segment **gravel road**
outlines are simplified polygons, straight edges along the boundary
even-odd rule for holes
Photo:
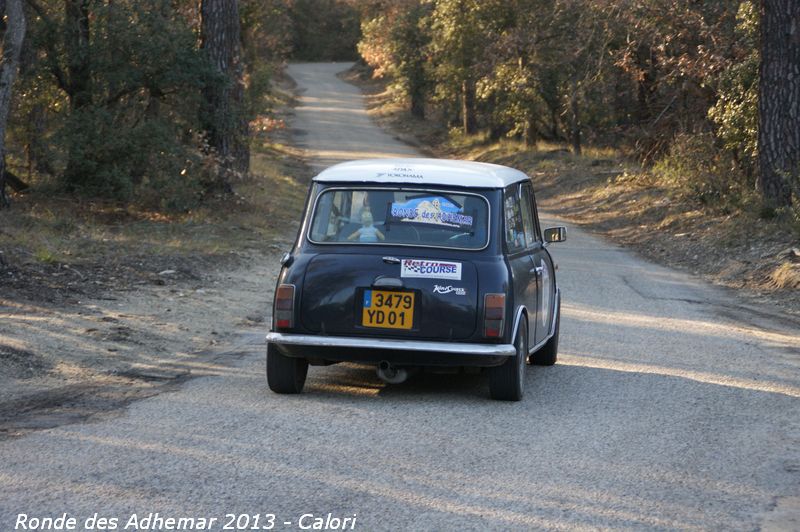
[[[528,368],[525,400],[519,403],[490,402],[484,380],[478,375],[419,375],[400,385],[384,386],[369,368],[345,365],[311,369],[305,393],[295,397],[270,394],[265,384],[263,344],[235,361],[219,375],[191,380],[178,390],[133,404],[115,417],[38,432],[23,438],[0,442],[0,530],[13,530],[18,513],[53,518],[66,513],[77,519],[78,529],[91,516],[116,518],[120,531],[132,516],[218,518],[209,530],[222,530],[227,514],[261,514],[260,527],[275,513],[275,530],[298,530],[301,515],[356,517],[354,530],[665,529],[800,529],[800,327],[768,307],[744,307],[732,294],[647,261],[570,226],[569,242],[553,247],[563,294],[562,353],[557,366]],[[334,77],[346,64],[301,64],[288,69],[302,91],[292,128],[301,145],[320,164],[373,155],[414,155],[414,151],[376,129],[365,114],[359,91]],[[270,300],[273,279],[263,279],[264,301]]]

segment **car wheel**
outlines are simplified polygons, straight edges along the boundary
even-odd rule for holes
[[[297,394],[301,392],[304,386],[308,370],[308,361],[304,359],[288,357],[280,353],[278,349],[272,344],[268,344],[267,351],[267,362],[266,367],[267,379],[269,387],[273,392],[283,394]]]
[[[489,388],[491,398],[496,400],[517,401],[522,400],[524,389],[524,378],[527,356],[528,334],[527,323],[522,319],[515,340],[516,356],[508,358],[506,362],[500,366],[489,368]]]
[[[534,353],[531,357],[531,362],[533,365],[546,366],[554,365],[557,361],[560,325],[560,300],[559,300],[555,318],[556,322],[553,336],[546,342],[544,346]]]

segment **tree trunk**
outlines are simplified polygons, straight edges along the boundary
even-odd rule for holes
[[[425,119],[425,92],[424,85],[419,82],[415,82],[411,88],[410,92],[411,104],[411,115],[420,119]]]
[[[572,148],[573,155],[580,156],[582,153],[581,127],[579,103],[579,90],[576,76],[573,76],[571,83],[570,106],[570,137]]]
[[[72,111],[79,110],[88,106],[91,102],[91,71],[89,45],[90,39],[90,0],[65,0],[65,39],[67,55],[68,94]]]
[[[462,83],[462,126],[464,134],[472,134],[476,131],[475,108],[475,84],[468,80],[464,80]]]
[[[768,205],[779,207],[792,205],[792,186],[800,187],[800,3],[796,0],[761,0],[761,48],[758,149],[760,173],[757,185]]]
[[[26,129],[25,133],[26,143],[24,147],[27,165],[27,178],[31,180],[34,167],[39,172],[56,175],[48,156],[48,144],[46,136],[46,105],[41,101],[35,101],[26,116]],[[22,78],[34,71],[38,65],[39,53],[31,36],[32,32],[26,32],[21,51],[18,75]],[[36,16],[36,12],[31,7],[29,2],[24,2],[24,13],[26,20],[33,20]],[[8,184],[14,189],[14,182],[9,179]],[[12,177],[7,174],[7,179]]]
[[[69,99],[71,113],[73,117],[90,106],[92,102],[90,52],[89,48],[90,38],[90,0],[65,0],[64,35],[67,60],[67,87],[66,92]],[[83,150],[79,143],[73,139],[69,144],[66,168],[64,172],[64,180],[71,189],[87,179],[83,162]]]
[[[41,103],[35,103],[31,108],[28,114],[28,122],[27,133],[28,141],[26,147],[26,153],[28,158],[29,174],[34,167],[38,172],[50,175],[55,175],[56,171],[53,167],[47,145],[46,130],[46,107]]]
[[[491,113],[489,116],[489,139],[492,141],[498,141],[508,133],[510,129],[507,124],[503,122],[503,120],[498,117],[496,113]],[[497,97],[493,95],[490,102],[491,108],[497,108]]]
[[[551,117],[551,132],[552,140],[557,141],[561,138],[561,134],[559,132],[559,117],[560,115],[558,107],[551,107],[550,111]]]
[[[5,136],[10,109],[13,84],[17,73],[21,51],[26,29],[26,23],[22,4],[23,0],[5,0],[5,14],[7,18],[7,25],[3,40],[2,61],[0,65],[0,207],[8,205],[8,200],[5,193],[6,181],[5,156],[6,152]]]
[[[209,87],[205,92],[205,96],[207,104],[206,129],[210,146],[219,158],[221,166],[219,177],[221,186],[228,192],[232,192],[231,179],[236,173],[246,174],[249,170],[248,126],[243,103],[244,99],[243,68],[241,53],[240,21],[237,0],[201,0],[201,48],[205,50],[212,63],[224,77],[225,83]]]
[[[533,116],[530,115],[525,118],[523,129],[523,138],[524,144],[528,147],[532,147],[536,146],[537,138],[537,131]]]
[[[653,93],[653,87],[657,78],[656,69],[653,60],[653,52],[649,45],[643,43],[637,49],[636,57],[637,65],[641,71],[641,76],[637,83],[637,99],[636,116],[639,123],[642,124],[648,122],[651,118],[651,113],[650,104]]]

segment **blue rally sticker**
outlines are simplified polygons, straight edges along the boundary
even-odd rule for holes
[[[363,308],[367,308],[371,307],[371,302],[372,298],[371,295],[372,291],[370,290],[366,290],[364,291],[363,304]]]
[[[390,218],[396,221],[433,224],[459,228],[472,228],[474,221],[473,216],[463,214],[463,209],[445,197],[435,196],[411,198],[404,202],[395,202],[391,204]]]

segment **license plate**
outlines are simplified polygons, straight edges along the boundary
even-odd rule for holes
[[[363,296],[362,319],[362,326],[395,329],[411,329],[413,325],[413,319],[415,303],[415,292],[405,291],[365,290]]]

